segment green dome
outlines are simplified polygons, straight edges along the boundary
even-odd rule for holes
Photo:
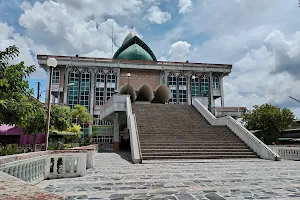
[[[140,60],[153,61],[157,61],[157,60],[154,54],[150,48],[139,38],[132,32],[128,34],[124,40],[122,45],[116,52],[113,57],[113,59],[126,60]]]
[[[153,59],[150,54],[137,44],[133,44],[120,53],[117,57],[117,59],[124,60],[144,60],[153,61]]]
[[[130,32],[126,37],[123,42],[122,45],[126,44],[129,40],[135,36],[135,33],[134,32]]]

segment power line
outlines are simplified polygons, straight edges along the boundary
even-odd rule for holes
[[[289,95],[290,98],[300,103],[300,100],[297,100],[297,99],[290,96]],[[299,1],[300,3],[300,0]]]

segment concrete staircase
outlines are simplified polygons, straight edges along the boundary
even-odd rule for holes
[[[257,158],[257,155],[253,151],[230,130],[225,126],[211,126],[206,120],[193,106],[185,105],[159,104],[133,104],[133,111],[136,115],[137,124],[142,156],[143,160],[158,159],[207,159],[230,158]]]

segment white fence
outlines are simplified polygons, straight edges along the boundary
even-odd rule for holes
[[[37,152],[7,156],[0,157],[0,170],[10,175],[18,178],[29,183],[34,185],[48,178],[50,179],[59,178],[66,178],[82,176],[86,175],[86,168],[93,168],[93,156],[97,149],[95,145],[90,146],[77,148],[78,149],[73,149],[57,151]]]
[[[18,178],[26,182],[28,182],[32,184],[36,184],[40,182],[45,179],[45,169],[46,171],[45,164],[46,166],[48,155],[43,155],[45,156],[39,156],[39,157],[16,161],[0,165],[0,171],[2,171],[10,175]]]
[[[278,155],[284,159],[293,160],[300,160],[300,148],[298,147],[283,147],[273,146],[269,146],[272,150],[276,152]]]

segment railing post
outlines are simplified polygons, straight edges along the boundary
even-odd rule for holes
[[[54,160],[53,170],[53,174],[56,175],[57,175],[57,164],[58,158],[56,157],[55,156],[53,160]]]
[[[29,180],[30,170],[29,172],[30,167],[28,162],[26,165],[25,163],[25,181],[28,182]]]
[[[31,161],[30,166],[30,171],[29,182],[33,181],[33,164]]]
[[[18,165],[16,166],[14,166],[14,171],[13,169],[14,174],[13,175],[14,177],[18,177]]]
[[[74,173],[74,161],[73,163],[74,159],[72,156],[70,159],[70,172],[71,174]]]
[[[13,174],[13,168],[15,167],[10,167],[9,170],[8,174],[13,176],[14,172]]]
[[[63,175],[67,172],[65,172],[66,165],[65,167],[66,157],[63,157],[62,160],[62,170],[61,174]]]
[[[18,165],[17,168],[18,166],[18,171],[17,178],[22,179],[22,165]]]
[[[22,178],[20,178],[24,181],[26,181],[26,166],[27,165],[23,164],[21,166],[21,174]]]

